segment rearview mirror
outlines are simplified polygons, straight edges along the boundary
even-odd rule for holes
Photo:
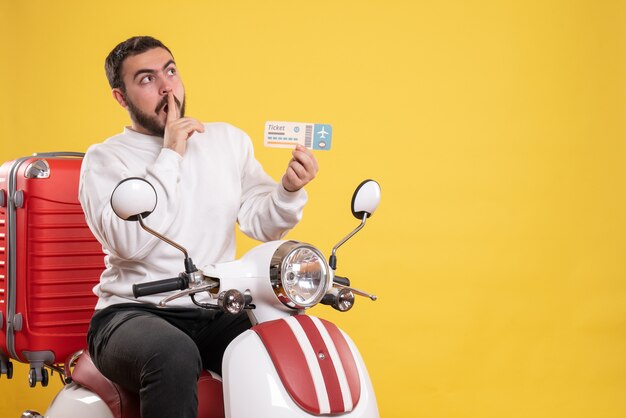
[[[379,205],[381,197],[381,189],[379,184],[373,180],[366,180],[357,187],[353,195],[351,207],[352,207],[352,212],[355,217],[360,220],[364,218],[364,216],[369,217],[372,215]]]
[[[139,216],[144,218],[151,214],[156,207],[157,201],[156,189],[145,179],[133,177],[122,180],[116,187],[111,196],[111,206],[116,215],[122,219],[130,221],[137,221]]]
[[[333,247],[329,262],[330,267],[335,271],[337,264],[337,260],[336,253],[339,247],[356,234],[359,230],[363,228],[368,217],[370,217],[377,208],[380,202],[381,194],[381,189],[379,184],[373,180],[365,180],[357,187],[353,195],[351,205],[351,209],[354,216],[361,221],[360,225]]]

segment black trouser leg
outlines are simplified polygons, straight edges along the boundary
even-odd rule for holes
[[[222,375],[222,360],[227,346],[239,335],[252,326],[246,313],[237,315],[232,315],[224,313],[217,316],[214,320],[207,322],[195,333],[194,338],[200,351],[204,368],[215,372]]]
[[[202,368],[200,353],[195,343],[187,334],[163,319],[150,313],[136,313],[120,312],[113,316],[107,325],[100,328],[92,340],[90,348],[94,362],[100,371],[108,378],[132,391],[140,394],[141,417],[160,418],[180,417],[185,418],[197,418],[197,381]]]

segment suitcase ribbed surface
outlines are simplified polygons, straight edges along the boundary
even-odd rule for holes
[[[3,327],[0,331],[0,351],[20,361],[27,362],[44,358],[48,363],[51,355],[54,362],[61,363],[73,352],[86,346],[86,334],[97,298],[92,292],[104,268],[104,256],[101,247],[88,228],[78,198],[78,183],[82,159],[42,156],[22,161],[5,163],[0,169],[0,173],[5,180],[0,186],[5,190],[13,189],[5,175],[9,172],[6,165],[14,166],[15,190],[23,194],[23,205],[15,208],[12,217],[14,224],[9,225],[7,213],[13,208],[0,207],[0,307],[4,316]],[[49,167],[49,178],[28,178],[25,174],[29,165],[37,159],[43,159]],[[7,317],[13,316],[12,327],[7,326]],[[41,352],[51,354],[42,357]]]
[[[0,204],[0,362],[3,363],[0,368],[6,367],[8,352],[6,345],[6,334],[7,308],[8,302],[7,298],[8,282],[8,236],[7,219],[8,179],[8,170],[11,163],[5,163],[0,168],[0,199],[2,204]]]
[[[84,216],[80,206],[48,201],[41,199],[33,198],[29,200],[27,246],[27,265],[29,279],[26,288],[29,304],[25,307],[28,314],[28,325],[32,334],[71,336],[69,335],[85,335],[96,301],[91,289],[98,281],[103,268],[103,256],[100,244],[96,241],[85,223]]]
[[[6,262],[7,258],[6,223],[6,217],[4,208],[0,208],[0,314],[2,317],[2,321],[0,321],[0,337],[4,336],[5,323],[6,319],[6,300],[7,278],[7,266]],[[2,343],[0,341],[0,347],[2,347]]]

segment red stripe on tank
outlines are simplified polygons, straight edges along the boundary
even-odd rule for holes
[[[300,315],[293,317],[299,322],[306,334],[309,341],[310,342],[317,357],[317,361],[321,370],[329,401],[331,413],[338,413],[345,412],[345,408],[340,385],[336,370],[336,366],[331,359],[328,349],[319,331],[311,319],[311,318],[305,315]]]
[[[359,374],[356,362],[348,344],[344,336],[336,325],[323,319],[320,319],[333,341],[340,358],[350,388],[353,404],[353,408],[356,408],[360,398],[361,390]]]
[[[318,402],[313,379],[310,373],[306,359],[297,340],[288,324],[282,319],[259,324],[252,328],[260,337],[270,356],[281,380],[285,388],[295,403],[305,410],[316,415],[320,413],[320,407]]]

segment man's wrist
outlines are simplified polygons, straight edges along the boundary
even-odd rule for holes
[[[302,188],[294,191],[291,191],[285,188],[285,187],[282,183],[277,186],[277,192],[279,200],[286,202],[291,202],[297,200],[301,198],[303,194],[306,195],[306,191]]]

